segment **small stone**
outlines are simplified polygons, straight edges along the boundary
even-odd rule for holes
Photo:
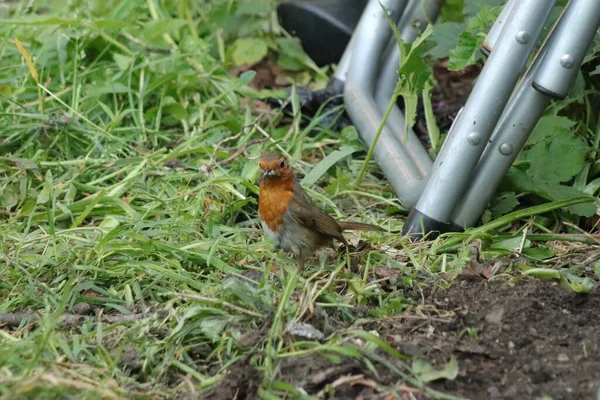
[[[91,313],[92,309],[90,305],[90,304],[82,302],[75,304],[72,309],[75,314],[80,315],[87,315]]]
[[[427,333],[426,336],[427,338],[431,338],[433,335],[435,331],[435,328],[431,325],[429,325],[427,329]]]
[[[309,340],[315,340],[319,341],[324,339],[325,335],[320,331],[313,326],[309,324],[305,323],[289,323],[286,327],[286,331],[293,336],[296,337]]]
[[[569,361],[569,358],[567,354],[563,353],[559,353],[557,357],[557,360],[560,362],[565,362]]]
[[[500,392],[498,388],[495,386],[489,386],[487,390],[491,397],[498,397],[500,396]]]
[[[485,320],[489,323],[497,325],[501,324],[505,311],[503,307],[495,307],[487,316],[486,314]]]
[[[515,348],[515,344],[511,341],[509,341],[508,346],[510,350],[513,350]]]

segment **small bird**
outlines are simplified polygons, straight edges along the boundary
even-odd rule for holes
[[[337,221],[321,209],[314,205],[310,198],[295,178],[287,159],[283,156],[274,152],[268,152],[261,157],[259,163],[261,174],[258,182],[260,190],[259,199],[259,215],[264,232],[275,242],[276,248],[293,254],[296,258],[299,272],[303,270],[305,261],[321,248],[326,247],[335,248],[333,238],[347,246],[349,245],[341,232],[347,230],[380,231],[386,231],[378,226],[362,223]]]

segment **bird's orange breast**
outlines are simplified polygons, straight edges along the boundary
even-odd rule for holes
[[[261,220],[265,222],[269,229],[276,232],[278,231],[283,220],[289,204],[293,199],[294,195],[292,189],[292,185],[282,182],[277,182],[263,181],[260,186],[259,203],[259,216]]]

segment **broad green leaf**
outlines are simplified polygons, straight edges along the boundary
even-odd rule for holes
[[[464,23],[450,22],[435,24],[433,28],[433,33],[430,38],[429,41],[435,42],[435,46],[427,52],[427,55],[436,59],[440,59],[448,57],[450,53],[457,45],[461,34],[465,29],[466,25]]]
[[[583,193],[572,187],[563,185],[553,184],[548,184],[541,187],[548,194],[548,198],[555,200],[564,200],[581,196]],[[575,205],[566,208],[571,212],[576,215],[587,217],[594,215],[597,209],[597,205],[593,202]]]
[[[583,192],[588,195],[592,196],[596,194],[596,193],[600,188],[600,178],[596,178],[586,186]]]
[[[0,192],[0,206],[4,209],[10,209],[18,203],[18,195],[17,191],[19,186],[13,185],[8,185],[3,188]],[[38,199],[37,204],[46,204],[48,195],[46,193],[45,197],[45,201],[38,201],[40,200],[44,200],[44,198],[40,198],[38,194]]]
[[[524,159],[531,164],[526,174],[548,183],[558,183],[568,181],[584,167],[589,147],[578,137],[573,134],[565,132],[565,134],[557,134],[553,137],[537,143],[524,152]]]
[[[163,107],[164,111],[170,114],[178,120],[186,120],[188,117],[187,110],[179,103],[173,103]]]
[[[213,316],[215,317],[210,317],[202,318],[200,322],[200,329],[204,335],[208,338],[213,341],[218,341],[221,333],[227,324],[227,320],[221,317]]]
[[[311,69],[315,71],[320,71],[316,65],[304,51],[298,38],[279,38],[275,41],[278,47],[278,65],[285,70],[294,71],[300,71],[308,69]]]
[[[237,7],[236,15],[243,16],[263,16],[269,13],[273,9],[271,0],[240,0]]]
[[[99,229],[105,234],[109,233],[110,231],[119,226],[119,220],[111,216],[107,216],[102,222],[99,226]]]
[[[496,196],[492,201],[490,209],[492,213],[493,218],[497,218],[513,210],[517,206],[519,205],[519,201],[516,197],[516,193],[512,192],[505,192]]]
[[[541,279],[550,279],[558,281],[563,288],[574,291],[574,292],[584,294],[590,293],[596,286],[595,282],[591,279],[587,277],[580,277],[571,273],[567,270],[556,270],[548,268],[532,268],[522,272],[523,276],[529,276]]]
[[[176,35],[181,28],[187,24],[186,20],[178,19],[165,19],[161,20],[154,20],[147,22],[144,26],[142,33],[147,39],[152,40],[157,38],[165,34]]]
[[[418,358],[414,359],[411,368],[414,375],[422,382],[426,383],[441,379],[454,380],[458,375],[458,364],[455,357],[452,355],[449,361],[441,370],[437,370],[425,360]]]
[[[268,52],[268,47],[266,41],[258,38],[238,38],[233,44],[232,60],[237,66],[248,65],[254,65],[265,57]]]
[[[568,97],[567,97],[566,101],[582,100],[586,95],[586,84],[585,80],[584,75],[580,70],[577,75],[576,79],[574,83],[571,87],[568,93]]]
[[[500,13],[501,7],[490,8],[489,6],[478,7],[479,13],[469,20],[466,30],[461,34],[456,48],[450,52],[449,66],[449,70],[461,70],[476,63],[479,59],[483,57],[480,49],[488,31]]]
[[[133,60],[133,58],[132,57],[117,53],[113,53],[113,58],[120,70],[127,70],[131,64]]]
[[[566,200],[580,197],[584,194],[572,187],[558,184],[554,184],[545,182],[530,176],[519,168],[512,168],[506,175],[505,181],[512,190],[521,193],[532,193],[548,200]],[[594,214],[597,209],[592,197],[588,197],[591,201],[567,206],[568,210],[576,215],[585,216],[590,216]]]
[[[536,247],[524,248],[522,252],[527,258],[532,259],[538,261],[542,261],[554,257],[556,253],[553,248],[545,246],[539,246],[541,247]]]
[[[248,84],[256,75],[256,71],[250,70],[242,73],[238,78],[242,84]]]
[[[532,145],[558,135],[563,135],[566,131],[569,135],[573,134],[569,131],[576,125],[576,122],[564,116],[546,115],[541,118],[536,125],[527,142],[527,145]]]
[[[481,35],[476,35],[469,31],[464,31],[460,36],[456,47],[450,53],[450,59],[448,69],[452,71],[462,70],[471,65],[475,64],[481,57],[480,49],[485,37]]]
[[[463,11],[465,15],[475,15],[481,8],[485,6],[492,7],[500,6],[504,4],[507,0],[464,0],[464,7]]]
[[[561,283],[564,287],[572,290],[577,293],[586,294],[590,293],[596,286],[594,281],[588,277],[581,277],[576,275],[572,273],[568,270],[562,270],[561,273]]]
[[[404,111],[406,124],[405,129],[406,134],[404,140],[408,139],[408,130],[416,123],[416,114],[419,94],[423,92],[427,83],[432,79],[431,70],[424,57],[425,41],[431,36],[433,27],[430,24],[413,43],[408,44],[403,41],[395,23],[389,17],[387,13],[385,15],[389,24],[392,29],[396,39],[400,54],[398,74],[399,78],[397,85],[394,91],[394,99],[400,94],[404,99]]]
[[[335,163],[357,151],[354,147],[344,146],[337,150],[331,153],[318,163],[303,179],[301,183],[306,186],[311,186],[327,172]]]
[[[464,0],[446,0],[443,5],[440,17],[440,22],[443,21],[448,22],[452,21],[456,22],[460,22],[464,21],[463,11],[464,7]]]

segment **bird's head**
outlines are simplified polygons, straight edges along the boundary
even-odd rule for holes
[[[293,173],[287,159],[279,153],[269,152],[260,157],[259,165],[261,172],[258,182],[261,186],[263,182],[268,183],[285,183],[293,180]]]

